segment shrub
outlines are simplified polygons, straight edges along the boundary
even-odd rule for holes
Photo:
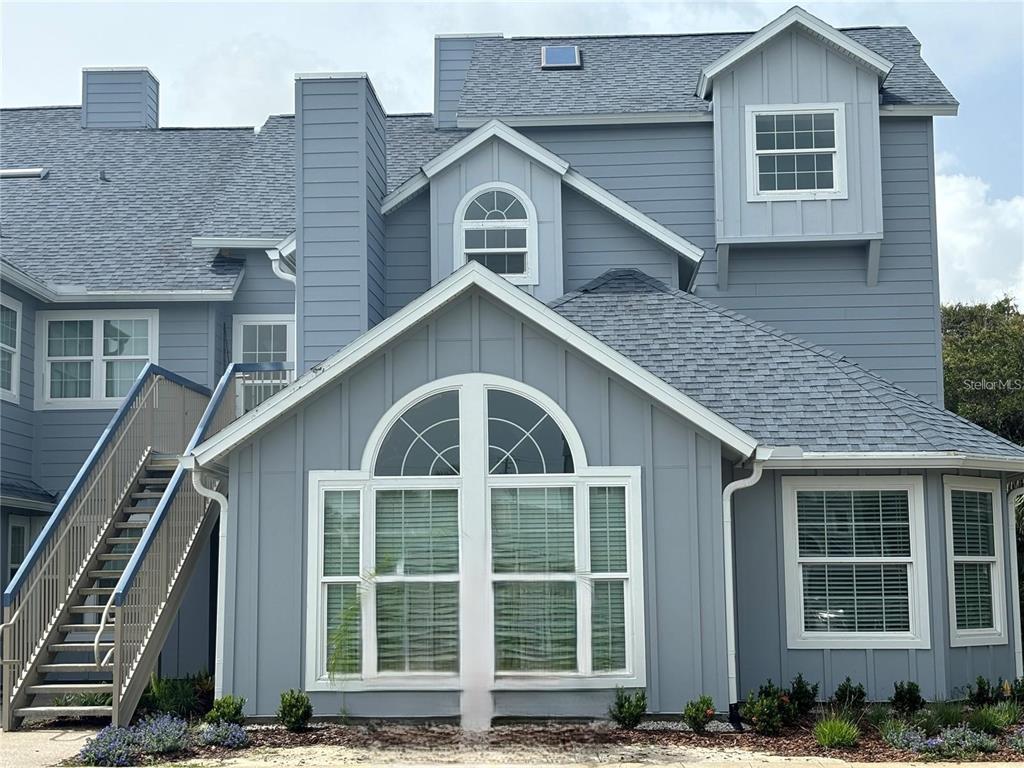
[[[855,746],[860,736],[860,731],[856,724],[843,715],[831,714],[816,722],[813,729],[814,737],[820,746],[827,749],[842,748],[850,748]]]
[[[970,701],[974,706],[981,707],[995,703],[997,699],[997,692],[986,678],[979,675],[976,679],[974,686],[970,687],[968,697]]]
[[[277,717],[284,726],[290,731],[301,731],[306,729],[313,714],[313,709],[309,698],[304,692],[292,689],[281,693],[280,704],[277,713]]]
[[[802,675],[798,674],[791,683],[789,694],[789,699],[797,715],[801,717],[808,715],[812,710],[817,702],[819,690],[819,684],[809,685]]]
[[[1024,753],[1024,726],[1015,730],[1014,733],[1007,737],[1007,746],[1012,750],[1018,753]]]
[[[921,730],[898,719],[890,719],[882,724],[879,728],[880,734],[885,742],[896,749],[920,752],[926,742],[926,736]]]
[[[201,726],[197,733],[200,743],[207,746],[218,746],[230,749],[240,749],[246,747],[249,743],[249,735],[242,726],[233,722],[220,721],[215,723],[208,723]]]
[[[702,695],[695,701],[688,702],[684,708],[682,715],[684,721],[694,733],[704,733],[707,725],[713,718],[715,714],[714,704],[712,698],[706,695]]]
[[[231,695],[226,695],[213,701],[211,708],[204,718],[207,723],[230,723],[240,725],[244,723],[245,717],[243,711],[246,700],[245,698]]]
[[[787,696],[770,681],[760,687],[757,694],[750,692],[746,702],[743,706],[742,714],[751,724],[755,732],[762,735],[778,735],[787,721],[790,704]]]
[[[147,718],[131,728],[136,743],[142,752],[149,755],[172,753],[189,747],[189,734],[187,721],[169,714],[163,714]]]
[[[926,702],[921,695],[918,683],[911,681],[899,681],[894,684],[894,693],[889,701],[894,712],[904,715],[911,715],[924,707]]]
[[[1002,714],[1006,721],[1006,727],[1013,725],[1020,721],[1024,708],[1015,701],[1009,699],[999,703],[996,707]]]
[[[647,700],[645,690],[641,689],[631,694],[627,693],[623,688],[616,688],[614,701],[609,710],[609,717],[620,727],[626,729],[634,729],[641,721],[647,710]]]
[[[214,676],[209,673],[205,671],[186,678],[192,682],[196,697],[196,707],[195,714],[198,716],[203,716],[210,711],[214,700],[215,686]]]
[[[1024,677],[1016,679],[1010,683],[1010,698],[1019,703],[1024,703]]]
[[[880,732],[883,724],[892,719],[890,708],[885,704],[874,704],[867,707],[864,711],[863,718],[871,727]]]
[[[912,714],[907,719],[910,724],[924,732],[928,736],[932,736],[936,735],[945,727],[949,725],[941,723],[933,710],[928,708],[923,708]]]
[[[143,696],[141,706],[143,710],[153,712],[170,714],[185,718],[194,717],[198,711],[198,700],[193,679],[186,678],[161,678],[154,674]]]
[[[964,707],[961,702],[951,701],[936,701],[928,705],[927,709],[933,716],[935,721],[940,729],[962,724],[965,716]]]
[[[184,720],[168,715],[149,718],[129,728],[108,726],[101,730],[95,738],[89,740],[78,754],[78,763],[90,766],[130,766],[139,765],[147,755],[165,754],[179,751],[189,746],[188,725]]]
[[[848,675],[843,682],[837,687],[833,695],[831,702],[834,708],[846,711],[859,710],[864,707],[866,700],[866,691],[862,684],[854,684]]]
[[[999,704],[982,707],[972,712],[968,719],[969,726],[975,731],[993,735],[998,734],[1010,726],[1016,723],[1020,715],[1020,707],[1016,703],[1008,701]]]
[[[927,740],[919,751],[950,759],[961,759],[972,756],[980,752],[992,752],[998,750],[998,744],[995,739],[988,735],[974,731],[970,727],[961,725],[945,729],[936,737]]]

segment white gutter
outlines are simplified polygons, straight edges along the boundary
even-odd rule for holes
[[[783,469],[852,469],[885,468],[913,469],[944,468],[984,469],[1005,472],[1024,472],[1024,458],[974,454],[952,451],[891,452],[813,452],[791,453],[781,456],[776,452],[766,462],[766,468]]]
[[[1018,575],[1018,561],[1016,541],[1016,522],[1015,508],[1018,499],[1024,497],[1024,486],[1009,492],[1007,496],[1009,519],[1014,524],[1012,528],[1013,534],[1011,538],[1010,563],[1013,580],[1013,596],[1011,610],[1011,614],[1013,622],[1015,662],[1016,674],[1017,679],[1024,676],[1024,649],[1022,649],[1022,635],[1020,609],[1020,581]]]
[[[194,248],[235,249],[260,249],[277,247],[280,242],[280,237],[198,237],[191,237],[190,245]]]

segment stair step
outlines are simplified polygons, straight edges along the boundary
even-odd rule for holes
[[[46,683],[27,686],[27,692],[34,694],[64,694],[87,693],[111,693],[113,687],[111,682],[70,682]]]
[[[86,595],[109,596],[113,591],[115,587],[111,586],[109,587],[82,587],[77,590],[80,595]]]
[[[93,641],[87,642],[69,642],[53,643],[48,646],[49,651],[54,653],[69,652],[92,652],[94,647]],[[114,645],[113,641],[104,640],[99,643],[99,647],[105,649],[110,649]]]
[[[140,541],[140,537],[120,536],[115,536],[106,539],[105,543],[110,546],[119,545],[135,545]]]
[[[163,496],[163,491],[143,491],[139,492],[131,493],[131,498],[136,500],[159,499]]]
[[[168,470],[173,470],[178,468],[178,456],[165,455],[156,455],[151,457],[147,465],[147,469]]]
[[[109,665],[99,667],[94,663],[55,663],[51,664],[42,664],[38,666],[39,673],[94,673],[111,672],[113,666]]]
[[[134,529],[139,530],[144,529],[148,524],[148,520],[137,520],[133,521],[127,521],[115,522],[115,528],[122,530]]]
[[[170,480],[170,476],[169,474],[165,476],[150,476],[139,478],[139,484],[148,487],[161,485],[166,486]]]
[[[94,635],[98,631],[100,627],[99,623],[80,623],[76,624],[60,624],[59,629],[62,633],[80,632],[85,632]],[[114,627],[114,622],[108,621],[105,627],[105,631],[113,631]]]
[[[110,553],[100,554],[98,558],[101,561],[107,562],[114,561],[126,561],[130,559],[133,553],[131,552],[118,552],[116,553]]]
[[[69,717],[112,717],[112,706],[76,706],[68,707],[40,706],[19,708],[15,710],[16,717],[21,718],[31,717],[44,718]]]
[[[99,604],[95,605],[78,605],[69,607],[69,612],[73,614],[83,614],[102,613],[105,607],[105,604]]]
[[[119,579],[122,573],[120,570],[92,570],[87,573],[90,579]]]

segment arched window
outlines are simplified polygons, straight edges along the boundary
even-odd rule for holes
[[[536,211],[525,193],[509,184],[495,182],[475,188],[464,197],[457,209],[455,220],[456,269],[469,261],[475,261],[516,283],[536,284],[537,235]]]
[[[491,689],[537,684],[538,688],[644,684],[644,662],[639,467],[589,467],[580,437],[564,412],[546,396],[512,380],[472,373],[429,384],[396,403],[370,437],[359,472],[311,472],[312,531],[310,614],[318,616],[319,636],[307,659],[307,688],[330,690],[340,674],[347,688],[452,686],[459,683],[464,662],[477,665],[485,648]]]

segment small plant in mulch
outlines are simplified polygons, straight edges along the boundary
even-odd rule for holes
[[[816,705],[820,688],[818,683],[810,685],[804,678],[801,672],[791,682],[788,694],[790,702],[797,716],[806,717]]]
[[[998,750],[998,741],[988,734],[980,733],[965,725],[944,729],[938,736],[928,739],[919,751],[923,753],[947,759],[965,759],[973,757],[980,753],[990,753]]]
[[[302,731],[307,728],[313,714],[313,709],[309,698],[304,692],[292,689],[281,693],[280,705],[277,712],[277,718],[288,731]]]
[[[94,766],[137,766],[148,756],[172,754],[189,748],[191,741],[187,721],[167,714],[144,719],[135,725],[128,727],[109,726],[101,730],[95,738],[89,740],[76,757],[79,765]]]
[[[219,723],[228,723],[242,725],[245,719],[244,708],[246,701],[244,697],[225,695],[213,701],[210,711],[205,715],[204,720],[208,723],[214,724]]]
[[[622,688],[616,688],[614,701],[608,712],[610,718],[621,728],[631,730],[639,725],[647,711],[647,699],[645,690],[641,689],[631,694]]]
[[[924,708],[926,703],[920,692],[920,686],[914,681],[896,681],[894,685],[894,692],[889,701],[893,711],[899,715],[910,716]]]
[[[1012,734],[1007,737],[1006,742],[1009,749],[1019,754],[1024,754],[1024,727],[1018,727]]]
[[[247,747],[250,743],[250,737],[243,727],[237,723],[221,721],[213,723],[205,723],[199,726],[196,731],[196,736],[198,743],[204,746],[222,747],[228,749],[239,749]]]
[[[742,716],[751,723],[754,731],[759,734],[773,736],[779,734],[792,716],[792,710],[788,695],[769,680],[762,684],[756,694],[752,690],[741,710]]]
[[[815,739],[820,746],[826,749],[852,748],[856,746],[860,738],[860,730],[856,724],[846,716],[838,713],[832,713],[817,721],[814,726],[813,731]]]
[[[975,731],[991,735],[998,735],[1019,720],[1021,713],[1021,706],[1011,701],[1005,701],[998,704],[981,707],[970,714],[967,720],[969,727]]]
[[[168,714],[190,720],[201,718],[209,711],[213,700],[213,678],[205,672],[180,678],[162,678],[154,674],[140,701],[139,708],[143,713]]]
[[[698,734],[702,734],[706,731],[706,727],[714,717],[715,713],[714,704],[712,698],[706,695],[702,695],[697,700],[688,702],[684,708],[682,714],[682,719],[693,732]]]
[[[855,684],[848,675],[843,682],[835,689],[830,703],[834,709],[855,712],[863,711],[866,701],[866,692],[863,684]]]

